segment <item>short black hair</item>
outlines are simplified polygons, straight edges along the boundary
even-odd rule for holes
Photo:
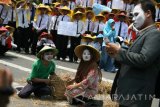
[[[152,0],[139,0],[138,4],[141,4],[141,6],[144,12],[148,12],[146,11],[150,10],[152,14],[152,16],[153,21],[155,21],[156,13],[155,5]]]

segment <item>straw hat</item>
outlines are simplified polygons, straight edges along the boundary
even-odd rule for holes
[[[96,36],[92,36],[91,34],[87,34],[82,37],[85,39],[92,39],[92,40],[96,39]]]
[[[159,7],[160,7],[160,3],[156,3],[156,6]]]
[[[160,22],[156,22],[156,26],[160,26]]]
[[[7,26],[4,27],[11,33],[13,33],[15,30],[16,29],[12,27],[7,25]]]
[[[73,14],[73,19],[74,19],[76,15],[81,15],[83,18],[84,14],[82,12],[78,11],[77,12]]]
[[[120,10],[118,9],[112,9],[111,13],[117,14]]]
[[[97,18],[101,18],[105,19],[105,17],[101,14],[99,14],[94,17],[96,18],[99,19]]]
[[[101,14],[104,15],[109,14],[109,12],[107,11],[102,11]]]
[[[93,8],[91,7],[86,7],[85,10],[87,11],[91,10],[91,12]]]
[[[52,6],[56,7],[60,6],[61,3],[57,2],[56,2],[52,4],[54,5]]]
[[[68,15],[69,14],[71,13],[70,9],[66,6],[63,7],[59,9],[60,13],[63,13],[63,11],[68,11]]]
[[[74,13],[78,12],[76,11],[81,11],[83,14],[85,11],[85,10],[82,6],[78,6],[74,9]]]
[[[126,17],[127,12],[122,10],[122,11],[119,12],[118,17],[122,16],[126,18],[127,16]]]
[[[20,0],[22,1],[18,1],[16,5],[18,7],[21,5],[19,4],[26,2],[25,0]]]
[[[51,11],[50,7],[43,4],[39,4],[37,9],[41,10],[39,9],[45,9],[49,11]]]
[[[90,12],[94,17],[94,12],[91,10],[87,11],[86,10],[86,14],[87,16]]]
[[[48,46],[44,46],[39,52],[37,55],[37,58],[40,58],[43,53],[47,51],[52,51],[55,56],[58,52],[59,51],[55,48]]]
[[[93,55],[93,59],[94,57],[95,61],[99,61],[100,57],[100,54],[98,50],[92,46],[90,45],[78,45],[75,49],[74,51],[76,56],[81,59],[82,58],[82,54],[85,49],[88,49],[92,51],[93,53],[92,52]]]

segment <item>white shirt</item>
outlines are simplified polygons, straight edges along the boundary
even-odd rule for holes
[[[12,21],[12,10],[13,12],[13,20],[15,23],[16,19],[16,11],[13,7],[13,10],[12,7],[9,7],[7,19],[9,20],[7,21]]]
[[[82,1],[80,0],[76,0],[75,2],[76,6],[82,5]]]
[[[94,0],[94,3],[101,4],[101,0]]]
[[[128,38],[128,25],[124,22],[122,22],[121,31],[120,35],[118,35],[120,25],[120,21],[116,22],[115,23],[116,36],[120,36],[124,39],[126,39],[127,36]]]
[[[69,22],[71,21],[70,17],[67,15],[60,15],[58,19],[58,23],[60,21],[64,21]],[[62,19],[63,17],[63,20]]]
[[[156,7],[156,16],[155,20],[156,22],[159,18],[160,20],[160,8]]]
[[[92,7],[93,3],[92,4],[92,0],[82,0],[82,7]]]
[[[74,10],[75,8],[75,2],[71,1],[67,2],[69,3],[68,7],[70,10]]]
[[[76,28],[77,32],[76,30],[77,34],[76,37],[79,37],[81,33],[82,35],[84,27],[84,22],[80,20],[78,22],[78,27],[77,25],[77,20],[74,21],[75,25],[76,23]],[[78,28],[78,31],[77,29]]]
[[[1,18],[4,19],[7,17],[8,11],[8,7],[5,5],[0,5],[0,8]],[[2,12],[2,13],[1,14],[1,12]]]
[[[50,33],[51,30],[57,30],[58,20],[59,16],[52,16],[49,26],[48,32]],[[57,21],[56,22],[56,20],[57,20]]]
[[[45,15],[38,15],[37,21],[33,24],[34,28],[38,30],[48,29],[49,21],[49,15],[43,14]]]
[[[30,10],[28,9],[24,9],[20,7],[18,8],[17,9],[18,23],[18,27],[26,28],[29,27],[30,20],[28,19],[27,18],[27,14],[30,14]],[[22,16],[24,12],[24,23],[22,23],[22,18],[23,20]],[[22,11],[23,11],[23,12],[22,13]]]
[[[85,27],[83,33],[85,33],[85,31],[88,31],[88,25],[89,27],[89,31],[92,32],[93,32],[94,28],[94,22],[90,20],[86,19],[85,23]]]
[[[111,5],[111,1],[110,0],[107,4],[107,8],[108,7],[112,9]]]
[[[95,21],[97,22],[94,22],[94,28],[93,33],[97,33],[97,30],[98,30],[98,32],[101,31],[103,31],[105,24],[106,23],[100,22],[99,24],[99,21]],[[99,27],[99,31],[98,29],[98,25]]]
[[[123,10],[127,11],[127,13],[131,12],[131,5],[129,4],[124,3],[123,8]]]
[[[43,0],[42,3],[45,4],[49,4],[47,3],[52,4],[52,0]]]

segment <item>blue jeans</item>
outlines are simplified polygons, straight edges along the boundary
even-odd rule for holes
[[[105,70],[106,71],[111,71],[109,72],[115,71],[114,58],[112,58],[108,55],[106,51],[106,47],[104,46],[103,45],[102,50],[100,61],[100,68]]]

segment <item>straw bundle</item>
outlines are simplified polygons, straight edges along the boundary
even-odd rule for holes
[[[98,92],[100,94],[110,94],[112,85],[112,83],[108,82],[101,81],[103,82],[99,83]]]
[[[61,75],[57,76],[59,75],[57,75],[52,78],[51,79],[51,87],[53,96],[58,100],[65,100],[66,98],[64,95],[66,88],[67,85],[69,85],[69,80],[70,82],[71,78],[69,74],[63,74]]]

